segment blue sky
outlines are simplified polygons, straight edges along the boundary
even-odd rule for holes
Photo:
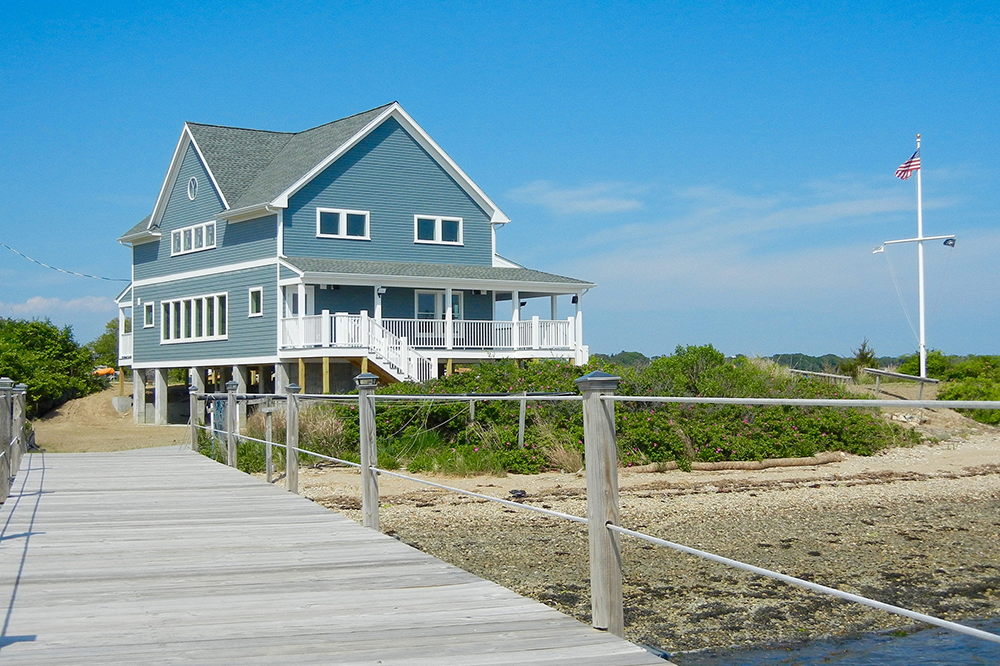
[[[892,173],[913,152],[915,132],[923,133],[925,234],[958,234],[956,249],[927,244],[928,346],[950,353],[999,353],[997,256],[1000,243],[997,186],[1000,6],[995,3],[544,3],[97,3],[8,3],[0,32],[0,240],[44,262],[84,273],[127,278],[130,252],[114,240],[151,210],[184,120],[295,132],[396,99],[514,221],[497,234],[500,253],[528,266],[598,282],[584,298],[585,336],[593,351],[667,353],[678,345],[712,343],[727,353],[848,353],[866,338],[885,356],[913,352],[917,313],[915,247],[895,246],[884,256],[870,253],[882,240],[915,236],[915,179],[900,182]],[[0,247],[0,317],[45,317],[73,327],[79,341],[93,339],[112,316],[119,284],[74,278],[35,266]]]

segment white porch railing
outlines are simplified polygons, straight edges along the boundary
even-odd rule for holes
[[[524,321],[498,321],[454,320],[449,328],[444,320],[406,319],[384,319],[379,323],[365,312],[358,315],[324,312],[318,315],[285,318],[280,321],[281,349],[336,348],[364,349],[400,378],[422,381],[436,376],[436,365],[417,350],[495,350],[499,351],[542,350],[574,351],[582,348],[577,344],[578,326],[573,317],[563,320],[541,320],[537,317]]]
[[[537,316],[528,321],[502,321],[456,320],[452,322],[452,333],[450,342],[446,336],[446,322],[442,320],[382,319],[382,326],[401,337],[406,337],[414,347],[426,349],[562,350],[573,350],[576,346],[576,329],[573,317],[563,320],[540,320]]]
[[[124,333],[119,335],[119,350],[118,352],[119,362],[126,361],[131,361],[133,357],[133,333]]]
[[[320,315],[312,315],[282,319],[280,323],[282,349],[331,348],[363,349],[400,380],[426,381],[436,376],[436,365],[414,349],[405,336],[400,336],[381,326],[364,312],[358,315],[324,312]]]

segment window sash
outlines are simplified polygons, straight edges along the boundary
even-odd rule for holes
[[[161,342],[179,342],[222,339],[226,339],[227,323],[227,305],[228,295],[224,293],[161,302]]]
[[[370,211],[326,208],[316,208],[316,237],[329,238],[363,240],[370,240]]]
[[[215,248],[215,239],[216,221],[209,222],[182,228],[171,232],[171,256],[182,255]]]
[[[415,215],[414,220],[414,243],[456,245],[464,245],[463,232],[463,218],[435,216],[427,216]]]

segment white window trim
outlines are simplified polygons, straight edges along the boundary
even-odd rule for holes
[[[316,207],[316,236],[319,238],[327,238],[364,241],[370,241],[370,212],[368,211],[345,209]],[[339,213],[341,216],[337,234],[327,234],[321,233],[321,213]],[[365,218],[365,234],[362,236],[347,235],[347,214],[363,215]]]
[[[264,290],[262,286],[248,289],[248,318],[261,317],[263,316],[264,302]],[[253,295],[255,291],[260,294],[259,302],[260,304],[260,311],[255,313],[252,311],[253,301]]]
[[[143,328],[155,328],[155,302],[148,302],[143,305]],[[151,315],[147,324],[146,313],[148,310]]]
[[[164,300],[160,302],[161,315],[160,336],[160,344],[176,344],[205,341],[228,340],[229,324],[229,312],[231,308],[231,304],[228,292],[219,292],[212,294],[206,294],[171,300]],[[194,317],[189,304],[195,301],[205,301],[202,306],[202,326],[200,331],[194,330]],[[207,311],[207,302],[210,298],[214,301],[213,310],[213,328],[215,334],[207,336],[208,323],[204,315]],[[226,307],[221,317],[218,302],[219,297],[225,297]],[[181,319],[179,328],[173,315],[179,308]],[[189,323],[191,328],[190,336],[185,337],[185,323]],[[219,324],[223,322],[224,317],[225,334],[217,334],[220,329]],[[174,329],[179,331],[179,337],[173,337]],[[165,332],[169,332],[169,336],[164,336]]]
[[[171,257],[176,256],[184,255],[216,248],[218,236],[217,235],[218,230],[216,221],[213,221],[192,225],[174,230],[170,233],[170,243]],[[183,250],[183,233],[189,230],[192,236],[192,248],[188,250]],[[201,227],[203,238],[203,246],[199,248],[194,248],[194,242],[195,230]],[[213,241],[211,245],[207,244],[204,240],[207,235],[208,226],[213,228]],[[177,251],[174,250],[174,238],[179,236],[181,239],[181,250]]]
[[[447,308],[447,303],[445,302],[446,294],[445,290],[423,289],[414,289],[414,319],[419,319],[419,295],[424,294],[431,294],[435,296],[435,316],[437,313],[437,308],[440,306],[441,319],[421,320],[419,321],[440,321],[444,320]],[[453,311],[453,321],[464,320],[465,307],[464,306],[464,291],[458,290],[452,292],[453,297],[457,296],[459,303],[459,310],[458,317]]]
[[[414,243],[425,244],[460,246],[464,245],[464,222],[462,217],[426,215],[414,215]],[[418,219],[431,219],[435,221],[435,225],[434,240],[425,240],[418,237]],[[458,241],[447,241],[441,240],[442,234],[442,221],[458,221]]]

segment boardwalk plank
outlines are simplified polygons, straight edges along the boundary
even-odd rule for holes
[[[272,664],[513,664],[546,666],[556,664],[623,666],[666,663],[631,644],[586,626],[547,607],[463,571],[295,495],[185,450],[158,449],[101,454],[33,454],[25,457],[10,498],[0,509],[0,598],[8,601],[0,648],[0,659],[10,664]]]

